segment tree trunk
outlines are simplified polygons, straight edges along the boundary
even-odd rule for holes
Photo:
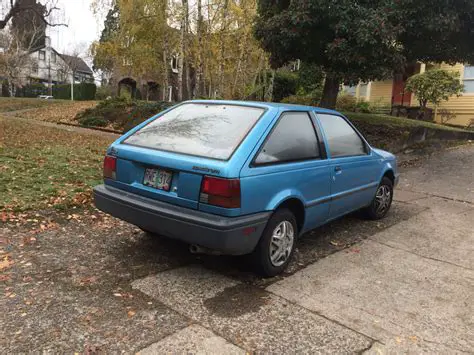
[[[168,73],[170,64],[168,62],[168,41],[165,36],[164,48],[163,53],[163,74],[162,72],[163,78],[163,95],[162,97],[163,101],[168,101],[167,98],[169,83]]]
[[[202,89],[203,63],[203,54],[202,56],[203,48],[203,36],[202,32],[203,28],[202,3],[202,0],[197,0],[197,9],[198,13],[197,18],[197,32],[198,48],[198,52],[196,76],[195,96],[200,98]]]
[[[331,74],[327,74],[325,79],[322,97],[321,101],[319,106],[330,109],[335,109],[340,86],[342,80],[338,77]]]
[[[180,32],[179,50],[178,67],[178,101],[183,101],[183,67],[185,52],[185,12],[184,8],[187,3],[187,0],[182,0],[183,9],[182,10],[180,27],[181,25]]]
[[[225,63],[226,49],[225,45],[226,41],[227,21],[228,13],[228,7],[229,0],[224,0],[222,27],[220,33],[220,47],[219,70],[219,84],[218,88],[220,97],[224,97],[223,92],[224,94],[224,77]]]
[[[169,100],[168,96],[169,88],[169,74],[170,66],[168,53],[169,49],[168,34],[168,28],[166,24],[166,19],[167,21],[168,15],[168,1],[164,1],[162,5],[163,13],[164,16],[163,21],[165,24],[163,27],[164,34],[163,37],[164,42],[163,43],[163,50],[162,57],[163,63],[162,74],[163,78],[162,99],[164,102]]]
[[[185,70],[184,75],[185,73],[185,83],[186,93],[185,98],[188,99],[192,96],[191,89],[190,81],[189,58],[188,51],[189,53],[188,44],[189,22],[189,5],[188,0],[183,0],[184,14],[185,33],[184,34],[184,52],[185,56],[183,60]]]

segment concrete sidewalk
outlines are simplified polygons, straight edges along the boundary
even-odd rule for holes
[[[255,275],[244,258],[190,254],[187,245],[144,233],[133,226],[95,211],[86,210],[69,215],[69,211],[37,211],[32,221],[0,223],[0,252],[12,261],[0,274],[0,306],[4,311],[0,316],[0,348],[7,354],[30,353],[140,353],[150,354],[173,353],[230,354],[257,353],[371,353],[376,354],[409,353],[474,353],[474,145],[441,152],[418,166],[402,171],[402,178],[390,213],[380,221],[369,221],[350,215],[308,233],[300,240],[287,272],[276,278],[262,279]]]
[[[381,231],[356,245],[322,259],[300,271],[265,288],[249,285],[199,266],[188,266],[163,272],[134,282],[134,287],[190,319],[191,325],[144,349],[141,353],[183,352],[202,353],[243,353],[247,351],[270,353],[364,353],[384,354],[413,352],[418,353],[474,353],[474,189],[471,181],[474,174],[473,149],[466,152],[462,149],[448,153],[442,160],[434,159],[421,169],[406,172],[396,196],[396,203],[426,208],[421,213]],[[443,175],[429,173],[441,170]],[[454,163],[455,169],[444,166]]]

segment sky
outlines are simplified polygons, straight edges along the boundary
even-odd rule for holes
[[[103,22],[104,18],[103,14],[98,18],[93,12],[91,8],[92,0],[55,0],[60,10],[55,13],[57,20],[54,22],[60,22],[68,24],[68,27],[61,26],[57,27],[50,27],[48,33],[51,38],[51,43],[53,47],[61,53],[72,53],[77,47],[81,48],[81,56],[87,56],[86,52],[93,41],[98,39],[103,26]],[[49,1],[39,1],[43,3]]]

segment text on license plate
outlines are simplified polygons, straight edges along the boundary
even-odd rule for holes
[[[149,186],[162,190],[169,191],[172,179],[172,172],[167,171],[159,169],[147,168],[145,171],[144,180],[143,184]]]

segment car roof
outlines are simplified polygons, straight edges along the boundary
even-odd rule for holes
[[[335,114],[340,115],[338,111],[318,107],[284,103],[265,102],[251,101],[225,100],[191,100],[189,101],[185,101],[185,103],[196,103],[219,104],[236,105],[254,107],[261,107],[267,109],[273,108],[274,109],[278,109],[284,111],[313,111],[321,113]]]

